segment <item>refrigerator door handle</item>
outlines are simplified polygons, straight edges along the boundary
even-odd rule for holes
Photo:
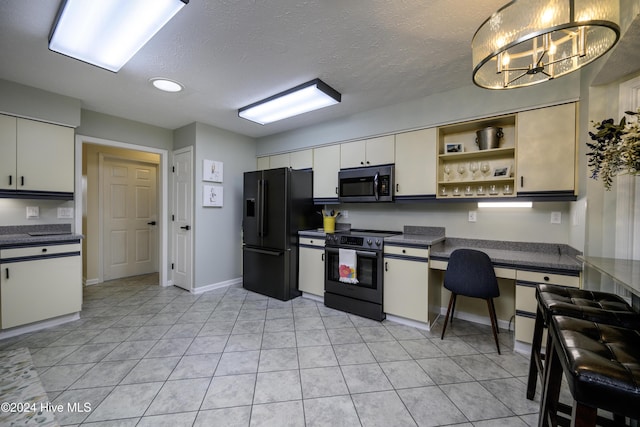
[[[283,255],[283,251],[272,251],[263,249],[249,248],[245,247],[244,250],[250,252],[258,253],[262,254],[275,256],[279,256]]]
[[[263,211],[262,206],[262,196],[261,192],[262,186],[262,180],[257,180],[257,190],[256,194],[257,194],[256,198],[257,210],[256,220],[257,224],[257,233],[259,237],[262,237],[262,215]]]
[[[267,231],[265,225],[265,215],[267,199],[267,180],[259,180],[260,189],[260,193],[259,216],[260,220],[259,225],[259,235],[263,237],[267,235]]]

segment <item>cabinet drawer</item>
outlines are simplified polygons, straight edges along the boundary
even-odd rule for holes
[[[318,238],[314,238],[300,237],[299,240],[299,245],[315,246],[319,247],[323,247],[325,246],[325,242],[323,238],[319,237]]]
[[[516,315],[515,320],[515,340],[529,344],[533,343],[532,342],[534,329],[535,327],[535,318],[528,317]],[[547,331],[545,328],[543,332],[542,343],[543,349],[546,345],[547,337]]]
[[[392,246],[384,245],[384,254],[391,254],[395,255],[411,257],[428,258],[429,254],[429,249],[424,248],[404,247],[396,246]]]
[[[48,255],[71,252],[79,252],[82,246],[78,243],[71,243],[73,244],[49,245],[34,246],[28,247],[4,249],[0,250],[0,259],[4,259],[44,255]]]
[[[580,287],[580,276],[570,276],[558,274],[552,274],[541,272],[523,271],[518,269],[516,278],[518,280],[536,283],[547,284],[553,284],[574,287]]]
[[[535,314],[537,310],[536,287],[532,286],[520,285],[516,284],[515,305],[516,310],[521,311],[525,311],[530,313]]]

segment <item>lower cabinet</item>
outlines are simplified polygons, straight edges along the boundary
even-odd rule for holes
[[[82,304],[81,262],[80,243],[4,249],[0,250],[0,328],[5,329],[79,312]]]
[[[430,322],[430,305],[428,284],[429,280],[429,268],[428,259],[429,249],[425,248],[406,247],[385,245],[384,250],[384,271],[383,284],[384,288],[383,309],[386,314],[395,315],[404,318],[426,323]],[[439,310],[439,301],[436,302]]]
[[[516,308],[515,327],[515,339],[526,344],[531,344],[533,336],[537,307],[536,292],[536,284],[552,284],[573,287],[580,287],[580,274],[574,275],[517,270],[516,275],[516,295],[515,304]],[[543,338],[543,346],[547,339]]]
[[[324,240],[321,238],[307,238],[301,237],[299,240],[299,270],[298,287],[300,291],[322,297],[324,297]]]

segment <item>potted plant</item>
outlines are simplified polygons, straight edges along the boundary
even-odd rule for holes
[[[597,122],[592,122],[597,132],[588,132],[593,142],[586,144],[590,150],[587,154],[588,158],[588,165],[591,170],[591,178],[596,179],[601,178],[606,190],[610,190],[613,182],[613,177],[619,174],[625,174],[636,175],[640,174],[640,130],[637,119],[628,124],[624,116],[617,125],[612,118]],[[637,112],[626,111],[625,115],[636,116],[640,115],[640,108]]]

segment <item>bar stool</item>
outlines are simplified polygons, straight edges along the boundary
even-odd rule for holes
[[[534,400],[537,379],[539,375],[542,384],[543,363],[544,357],[541,352],[543,332],[544,328],[548,325],[551,315],[563,315],[622,327],[640,329],[640,316],[619,296],[608,293],[591,291],[557,285],[539,284],[536,288],[537,310],[531,352],[527,390],[527,399]]]
[[[563,372],[573,399],[571,415],[571,425],[581,426],[610,425],[625,425],[625,417],[636,419],[640,418],[640,331],[554,314],[549,321],[549,343],[548,358],[545,368],[545,379],[540,411],[539,426],[557,425],[560,420],[557,413],[559,405],[558,401]],[[598,409],[606,410],[614,414],[613,422],[597,416]]]

